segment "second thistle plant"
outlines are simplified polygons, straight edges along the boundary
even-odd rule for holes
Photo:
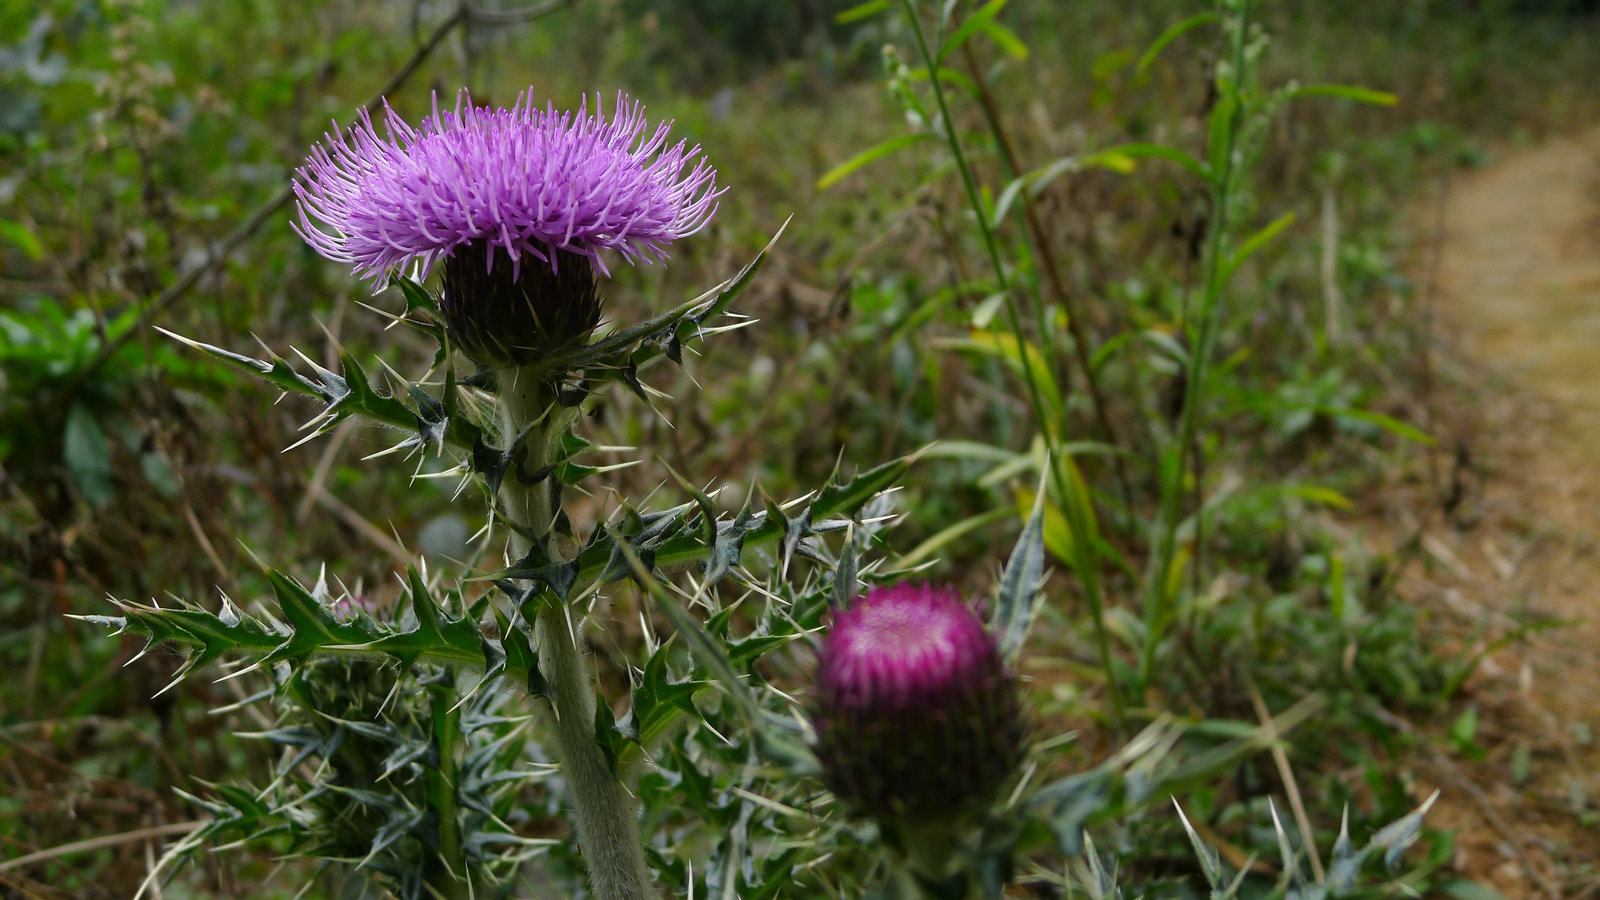
[[[379,281],[415,265],[420,275],[442,262],[445,288],[439,305],[449,339],[486,369],[497,395],[502,421],[500,441],[514,463],[499,485],[498,509],[512,531],[512,556],[543,561],[556,555],[552,531],[560,505],[560,481],[552,476],[555,456],[577,411],[562,389],[567,373],[538,363],[588,338],[600,315],[596,276],[607,272],[606,252],[631,261],[663,258],[670,243],[701,228],[713,213],[718,193],[714,172],[694,146],[668,144],[668,123],[649,130],[642,107],[619,94],[610,120],[584,106],[569,114],[535,107],[530,93],[509,109],[478,108],[462,93],[454,110],[438,109],[414,129],[390,110],[384,138],[366,115],[346,139],[330,138],[298,173],[299,229],[313,247],[331,259],[352,263],[356,272]],[[592,882],[602,897],[642,897],[651,894],[634,804],[595,737],[595,689],[569,606],[549,590],[536,598],[534,647],[553,713],[555,740]]]
[[[833,792],[856,812],[875,819],[899,841],[910,865],[923,877],[944,877],[950,858],[949,842],[961,833],[965,816],[991,800],[1022,757],[1023,720],[1017,686],[996,642],[977,615],[952,589],[903,583],[872,590],[835,616],[819,654],[814,722],[824,777]]]

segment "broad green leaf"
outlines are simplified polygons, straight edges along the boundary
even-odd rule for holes
[[[1218,99],[1211,112],[1208,125],[1208,155],[1209,169],[1213,174],[1225,172],[1228,167],[1227,158],[1234,145],[1234,136],[1236,132],[1236,117],[1241,114],[1238,99],[1231,93],[1224,93]]]
[[[969,76],[959,70],[942,66],[937,69],[936,75],[942,83],[960,90],[970,97],[976,99],[981,97],[982,91],[978,84]],[[916,82],[920,82],[929,80],[928,69],[920,68],[911,72],[910,79]]]
[[[1175,163],[1203,178],[1210,179],[1210,170],[1207,165],[1189,154],[1167,145],[1145,142],[1135,142],[1114,146],[1090,153],[1060,158],[1019,176],[1008,183],[996,201],[992,220],[997,224],[1003,222],[1025,190],[1028,197],[1035,197],[1056,180],[1064,175],[1093,168],[1100,168],[1126,175],[1134,172],[1140,159],[1157,159]]]
[[[935,346],[976,351],[1001,359],[1020,375],[1025,364],[1030,370],[1035,383],[1038,387],[1045,407],[1042,411],[1051,427],[1063,420],[1065,405],[1059,386],[1042,354],[1033,343],[1020,343],[1013,333],[993,330],[979,329],[971,331],[968,339],[937,339],[929,343]]]
[[[9,220],[0,220],[0,237],[19,249],[26,256],[33,261],[38,261],[42,259],[44,254],[44,248],[42,243],[34,232],[20,222]]]
[[[1343,510],[1353,509],[1353,504],[1350,499],[1335,489],[1322,485],[1307,483],[1298,483],[1284,486],[1284,493],[1303,499],[1316,504]]]
[[[940,62],[957,49],[974,35],[983,31],[1005,6],[1006,0],[991,0],[970,14],[941,42],[936,58]]]
[[[1026,60],[1030,54],[1027,45],[1012,30],[992,19],[980,26],[981,32],[992,41],[1003,52],[1017,60]]]
[[[1173,163],[1203,178],[1209,179],[1212,175],[1212,171],[1205,163],[1188,153],[1168,145],[1148,142],[1134,142],[1109,148],[1108,152],[1134,159],[1149,158]]]
[[[976,441],[956,440],[942,440],[926,448],[925,457],[932,459],[964,459],[996,463],[1008,463],[1024,455],[1013,450]]]
[[[834,21],[839,24],[849,24],[872,17],[888,9],[891,4],[892,0],[868,0],[862,3],[844,10],[835,15]]]
[[[1005,506],[1001,507],[966,518],[942,529],[893,562],[891,568],[899,570],[913,568],[932,558],[948,545],[970,533],[1008,519],[1012,516],[1012,511]]]
[[[1425,446],[1434,446],[1437,442],[1435,438],[1418,428],[1394,417],[1369,410],[1323,406],[1316,406],[1316,410],[1330,416],[1352,419],[1373,425],[1402,439]]]

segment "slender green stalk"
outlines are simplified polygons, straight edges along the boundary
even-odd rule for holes
[[[437,764],[427,772],[427,786],[430,803],[437,818],[439,846],[425,873],[427,884],[437,895],[448,900],[463,900],[471,896],[470,878],[463,855],[456,787],[458,778],[458,764],[456,750],[461,734],[459,708],[455,708],[453,693],[436,686],[429,688],[435,746],[438,754]]]
[[[1017,341],[1022,372],[1037,426],[1045,442],[1049,458],[1047,466],[1052,484],[1062,503],[1067,503],[1069,495],[1056,462],[1060,457],[1055,430],[1057,425],[1047,418],[1035,374],[1027,359],[1027,341],[1014,291],[1000,255],[997,239],[984,207],[975,178],[955,129],[941,81],[937,75],[938,65],[929,48],[913,0],[902,0],[902,5],[921,54],[930,74],[929,79],[943,123],[944,136],[952,152],[970,204],[975,214],[989,260],[1006,309],[1009,325]],[[1121,696],[1111,658],[1108,635],[1104,620],[1103,600],[1096,585],[1097,579],[1086,579],[1084,586],[1091,611],[1114,720],[1120,729],[1122,718]]]
[[[581,647],[581,622],[569,622],[567,607],[552,603],[539,610],[534,627],[539,669],[547,685],[555,747],[575,819],[579,844],[595,895],[606,900],[641,900],[655,896],[644,855],[635,801],[612,770],[595,735],[595,683]],[[501,507],[516,529],[512,544],[515,553],[524,554],[538,543],[548,547],[557,504],[550,478],[528,485],[522,479],[541,470],[551,458],[574,414],[555,403],[549,388],[533,375],[506,368],[497,374],[506,435],[515,440],[520,434],[524,449],[520,465],[507,473],[501,488]]]
[[[1220,316],[1220,299],[1226,279],[1222,258],[1229,224],[1228,215],[1236,178],[1235,152],[1245,110],[1238,100],[1244,75],[1249,6],[1248,0],[1238,0],[1232,48],[1234,86],[1229,101],[1233,103],[1219,166],[1213,172],[1211,199],[1214,222],[1208,235],[1201,302],[1195,313],[1198,328],[1188,364],[1178,435],[1162,455],[1160,471],[1160,501],[1153,535],[1151,559],[1144,586],[1145,641],[1142,648],[1138,686],[1142,692],[1152,675],[1156,653],[1172,615],[1167,590],[1176,549],[1176,540],[1187,463],[1196,453],[1203,388]],[[1194,514],[1198,530],[1204,510],[1202,489],[1197,482]]]
[[[1048,239],[1044,224],[1027,191],[1023,189],[1017,196],[1034,252],[1051,293],[1064,309],[1073,341],[1074,356],[1088,390],[1092,409],[1105,441],[1112,446],[1120,446],[1120,438],[1109,414],[1108,407],[1090,356],[1088,332],[1084,323],[1083,310],[1075,304],[1062,276],[1059,262]],[[978,90],[979,104],[997,148],[1007,178],[1016,179],[1022,174],[1017,155],[1003,124],[999,107],[968,40],[961,48]],[[1036,298],[1035,313],[1043,351],[1049,356],[1051,371],[1064,371],[1057,361],[1056,343],[1052,339],[1044,302]],[[1131,482],[1120,454],[1112,454],[1111,461],[1120,489],[1126,513],[1131,516],[1133,508],[1133,496]]]

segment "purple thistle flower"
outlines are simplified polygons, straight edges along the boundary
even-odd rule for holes
[[[604,251],[612,251],[629,263],[664,261],[670,244],[703,228],[717,208],[716,174],[697,146],[669,143],[670,121],[650,128],[641,105],[620,92],[608,121],[597,95],[592,115],[586,97],[575,112],[535,107],[530,89],[509,110],[474,106],[464,90],[453,109],[441,110],[435,94],[432,115],[413,128],[386,105],[383,136],[365,110],[347,134],[326,134],[294,176],[298,216],[293,228],[323,257],[352,265],[354,273],[379,285],[391,274],[413,266],[420,280],[442,261],[445,269],[444,316],[459,344],[481,362],[502,365],[525,361],[533,351],[586,334],[599,319],[593,272],[609,273]]]
[[[991,798],[1021,758],[1023,722],[1017,689],[994,640],[977,615],[952,588],[914,584],[875,588],[835,615],[820,651],[813,721],[825,779],[837,797],[875,818],[946,817]]]
[[[441,111],[435,94],[432,114],[413,129],[385,103],[386,136],[380,136],[366,110],[346,135],[327,134],[296,174],[294,187],[299,215],[295,230],[326,259],[353,264],[356,275],[376,281],[415,262],[424,276],[436,262],[469,245],[479,244],[488,269],[494,248],[503,249],[517,267],[524,253],[554,266],[556,249],[592,259],[606,273],[600,250],[614,250],[629,262],[665,258],[666,246],[701,229],[716,210],[716,174],[697,146],[667,145],[671,122],[661,123],[648,136],[643,106],[619,92],[610,121],[605,120],[597,97],[595,114],[587,114],[587,97],[575,113],[534,107],[531,89],[510,110],[473,106],[466,91],[459,93],[455,109]]]

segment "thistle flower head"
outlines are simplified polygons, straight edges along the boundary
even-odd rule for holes
[[[814,721],[825,778],[835,794],[864,813],[880,818],[947,816],[991,798],[1021,757],[1022,719],[1016,688],[994,641],[975,612],[952,589],[912,584],[873,589],[835,617],[822,645],[818,665]]]
[[[670,244],[701,229],[717,209],[716,173],[696,147],[669,143],[670,121],[651,127],[640,104],[619,93],[608,120],[597,97],[591,114],[586,97],[575,112],[535,107],[530,90],[510,108],[477,107],[463,91],[452,109],[441,109],[435,95],[432,114],[413,128],[385,104],[383,134],[364,110],[348,133],[326,135],[295,174],[296,230],[321,256],[352,265],[354,273],[379,285],[391,274],[414,266],[420,279],[443,261],[445,321],[468,352],[488,364],[507,364],[592,328],[599,316],[593,272],[608,273],[607,251],[630,263],[663,260]]]
[[[605,119],[598,96],[591,115],[586,97],[575,113],[535,107],[530,89],[510,108],[475,107],[464,90],[453,109],[440,110],[436,94],[432,115],[413,128],[385,104],[385,134],[381,136],[366,110],[346,135],[329,134],[296,172],[294,188],[299,215],[296,230],[327,259],[352,264],[357,275],[375,280],[415,262],[425,274],[438,261],[475,244],[487,271],[501,249],[518,269],[524,256],[558,267],[555,250],[589,258],[606,271],[601,251],[615,251],[630,262],[664,258],[667,245],[700,229],[716,210],[716,174],[699,150],[682,141],[669,146],[670,121],[649,130],[642,105],[619,93],[610,120]]]

